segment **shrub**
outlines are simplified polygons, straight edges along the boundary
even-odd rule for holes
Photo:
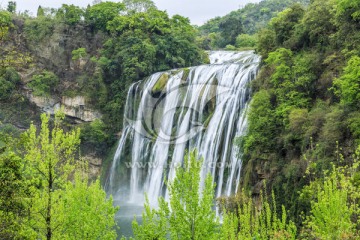
[[[238,49],[234,46],[232,45],[227,45],[225,48],[225,50],[234,51]]]
[[[257,40],[256,36],[252,35],[244,34],[240,34],[236,39],[236,44],[235,46],[239,48],[252,48],[256,46],[257,42]]]
[[[20,77],[16,71],[14,69],[10,68],[8,69],[6,69],[3,74],[0,74],[0,100],[4,100],[9,99],[12,95],[13,91],[15,90],[16,86],[20,81]]]
[[[360,57],[354,56],[348,61],[347,65],[344,69],[344,74],[339,78],[334,81],[334,86],[335,94],[340,97],[341,103],[348,105],[355,108],[359,108],[360,96]]]
[[[79,48],[72,51],[72,60],[76,60],[75,61],[85,57],[87,56],[87,53],[85,48]]]
[[[106,125],[100,120],[98,119],[86,125],[82,128],[81,135],[81,139],[87,141],[85,142],[97,143],[101,143],[105,142],[108,138],[109,137],[106,133]]]
[[[342,168],[337,168],[333,167],[333,170],[321,181],[317,180],[312,182],[302,190],[301,198],[308,198],[312,196],[315,198],[311,200],[311,210],[304,223],[305,227],[304,226],[303,236],[307,239],[359,239],[355,237],[356,232],[355,227],[356,226],[352,220],[353,217],[357,218],[355,214],[357,195],[357,191],[351,183],[351,178],[347,174],[352,171],[357,169],[356,164],[355,165]]]
[[[32,77],[32,81],[27,85],[33,90],[33,94],[36,96],[48,96],[53,92],[54,92],[56,86],[58,85],[59,81],[58,77],[52,72],[48,71],[43,71],[40,75],[35,75]]]
[[[40,17],[32,19],[27,19],[25,20],[24,29],[26,36],[30,41],[37,42],[42,41],[46,39],[53,33],[55,26],[56,22],[51,17],[47,17],[43,16],[45,17]]]
[[[275,196],[276,195],[272,194],[272,205],[261,193],[260,202],[261,207],[257,206],[253,199],[247,196],[243,190],[242,192],[235,197],[235,205],[237,205],[235,213],[226,210],[223,219],[223,224],[218,238],[222,240],[251,239],[275,239],[284,240],[295,239],[297,230],[295,223],[289,220],[284,206],[282,206],[281,213],[281,219],[277,216]],[[221,203],[228,205],[227,199]]]

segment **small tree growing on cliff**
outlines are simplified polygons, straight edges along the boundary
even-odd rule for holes
[[[87,52],[85,48],[79,48],[72,51],[72,59],[75,63],[75,68],[79,69],[81,65],[81,63],[87,56]]]
[[[76,61],[80,59],[85,58],[87,55],[86,49],[84,48],[79,48],[72,51],[72,60]]]

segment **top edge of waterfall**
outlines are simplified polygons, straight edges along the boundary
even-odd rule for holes
[[[166,70],[154,73],[148,76],[149,79],[149,77],[160,76],[164,73],[172,74],[177,73],[182,70],[185,69],[195,69],[199,67],[210,65],[215,65],[238,64],[259,64],[261,60],[261,59],[260,55],[256,54],[254,50],[238,51],[218,50],[214,50],[212,51],[206,51],[209,57],[210,63],[208,64],[203,64],[201,65],[182,68],[178,68]],[[135,85],[143,82],[143,78],[135,83],[132,85]]]
[[[254,50],[242,51],[232,51],[221,50],[217,51],[208,51],[210,62],[210,64],[228,64],[241,63],[245,63],[258,62],[260,58],[260,56],[256,55]]]

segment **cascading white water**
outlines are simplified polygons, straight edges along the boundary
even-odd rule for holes
[[[142,203],[145,191],[151,204],[156,204],[159,196],[167,196],[166,181],[174,178],[177,165],[181,166],[187,150],[196,148],[199,154],[204,160],[201,174],[202,184],[206,174],[211,173],[216,183],[216,197],[233,194],[238,189],[241,169],[241,158],[238,154],[238,149],[233,143],[235,137],[243,135],[246,129],[246,110],[249,97],[248,83],[255,78],[259,66],[260,58],[251,51],[239,52],[215,51],[209,53],[211,64],[185,69],[179,69],[154,74],[142,82],[137,82],[131,86],[128,93],[124,116],[124,125],[122,135],[109,172],[106,184],[107,191],[115,197],[135,203]]]

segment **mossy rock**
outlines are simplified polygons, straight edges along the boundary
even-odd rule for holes
[[[155,94],[161,93],[164,89],[165,88],[170,77],[168,73],[165,73],[161,75],[161,76],[155,84],[152,89],[152,93]]]
[[[209,59],[209,54],[208,53],[204,53],[202,57],[203,57],[203,63],[206,64],[211,64],[210,57]]]
[[[190,68],[185,68],[183,69],[182,82],[186,82],[189,76],[190,72]]]

